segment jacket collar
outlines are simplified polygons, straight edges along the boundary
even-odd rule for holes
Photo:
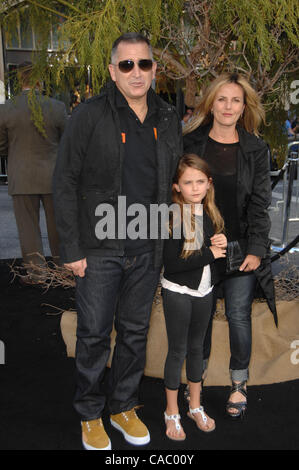
[[[239,141],[242,151],[246,158],[249,152],[254,151],[261,149],[264,145],[263,140],[248,132],[242,127],[237,125],[237,130],[239,137]],[[210,131],[212,127],[212,123],[201,127],[200,126],[200,131],[198,137],[198,142],[205,146],[207,142]]]
[[[147,100],[151,103],[153,107],[157,108],[159,113],[163,113],[164,115],[168,113],[173,113],[174,110],[173,107],[161,99],[155,92],[151,87],[148,92]],[[115,84],[111,79],[102,90],[101,95],[105,93],[108,97],[110,103],[114,110],[116,110],[116,96],[117,88]]]
[[[128,102],[127,101],[125,97],[116,86],[115,89],[115,104],[116,108],[129,108]],[[151,115],[156,113],[158,109],[157,104],[155,98],[152,93],[148,93],[147,96],[147,102],[148,110],[147,117],[151,116]]]
[[[237,129],[239,136],[240,145],[244,153],[259,150],[265,145],[264,141],[258,137],[246,131],[243,127],[237,126]]]

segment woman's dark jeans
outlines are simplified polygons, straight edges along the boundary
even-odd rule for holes
[[[227,277],[223,282],[223,289],[225,305],[225,311],[229,324],[229,332],[231,356],[230,365],[231,376],[233,381],[241,381],[248,380],[248,371],[251,354],[252,339],[251,318],[251,310],[255,292],[256,280],[254,272],[247,275]],[[206,364],[210,354],[211,346],[212,324],[212,318],[204,342],[204,361]]]
[[[101,417],[106,401],[106,394],[102,383],[106,366],[110,353],[110,335],[115,314],[115,327],[117,334],[109,380],[108,403],[111,413],[116,414],[130,409],[138,404],[138,387],[145,367],[146,345],[149,322],[153,300],[159,279],[160,269],[153,268],[153,252],[143,254],[132,257],[109,257],[87,256],[87,269],[83,278],[76,277],[76,300],[78,316],[76,354],[77,388],[73,405],[83,421],[92,420]]]

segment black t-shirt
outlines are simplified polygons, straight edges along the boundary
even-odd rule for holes
[[[116,106],[118,110],[122,135],[122,140],[124,147],[124,155],[122,171],[122,195],[126,197],[127,208],[131,205],[137,203],[141,204],[147,208],[149,213],[150,204],[157,202],[157,187],[158,179],[157,174],[156,145],[157,108],[154,100],[151,100],[148,94],[148,111],[143,124],[134,112],[129,106],[125,98],[117,88],[116,97]],[[147,239],[139,239],[133,240],[127,237],[124,244],[125,250],[125,255],[130,256],[147,252],[154,249],[153,241],[149,239],[149,218],[148,216],[147,233]],[[127,225],[138,216],[138,211],[135,216],[127,217]],[[137,225],[136,232],[140,231]]]
[[[225,231],[228,241],[232,241],[237,240],[240,236],[237,206],[237,155],[239,143],[227,144],[220,143],[209,137],[206,145],[205,156],[211,170],[215,191],[215,198],[216,204],[221,213],[224,220],[225,227]]]

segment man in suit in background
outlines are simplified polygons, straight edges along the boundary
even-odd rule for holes
[[[24,62],[19,68],[22,92],[5,103],[0,105],[0,155],[8,155],[8,193],[13,197],[13,204],[23,259],[23,263],[33,265],[27,268],[27,275],[22,278],[23,283],[31,285],[39,282],[38,271],[34,271],[34,266],[43,264],[43,249],[40,226],[40,202],[42,201],[45,212],[50,249],[54,262],[59,262],[59,248],[58,237],[55,224],[52,196],[52,177],[56,161],[58,145],[63,132],[67,116],[64,103],[42,95],[38,89],[38,84],[32,82],[32,66],[31,62]],[[32,118],[32,111],[29,104],[33,87],[35,106],[39,106],[42,112],[44,132],[38,130]]]

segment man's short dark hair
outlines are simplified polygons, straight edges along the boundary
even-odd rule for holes
[[[113,63],[113,60],[116,54],[118,46],[121,42],[132,43],[146,43],[149,48],[151,58],[153,57],[151,45],[149,39],[144,36],[140,33],[134,32],[127,32],[129,33],[125,33],[119,37],[115,40],[112,46],[111,55],[111,63]]]

